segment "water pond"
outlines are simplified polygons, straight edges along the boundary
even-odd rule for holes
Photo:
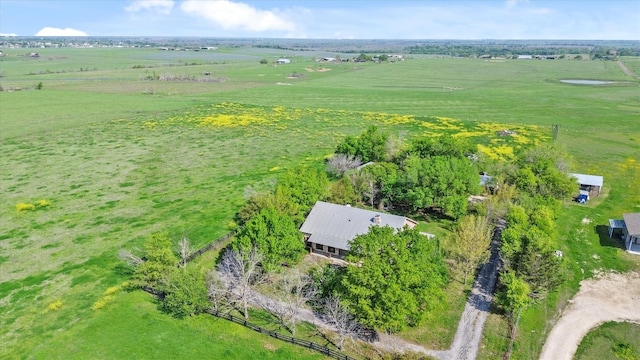
[[[572,80],[566,79],[568,80],[560,80],[560,82],[569,84],[584,85],[604,85],[616,83],[616,81],[612,81],[592,80],[575,80],[577,79]]]

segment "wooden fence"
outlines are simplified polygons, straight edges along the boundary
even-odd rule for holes
[[[249,322],[243,318],[237,317],[227,313],[223,313],[213,310],[207,310],[206,312],[214,316],[229,320],[238,324],[242,325],[255,331],[275,338],[284,341],[310,349],[338,360],[356,360],[347,355],[311,341],[296,338],[263,328]]]
[[[225,241],[237,233],[234,231],[232,231],[218,238],[212,242],[196,251],[191,254],[186,258],[186,262],[189,262],[206,252],[212,249],[217,245],[222,242]]]

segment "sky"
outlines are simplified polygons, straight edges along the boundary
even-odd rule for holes
[[[640,40],[640,0],[412,0],[345,0],[341,1],[325,0],[111,0],[0,0],[0,36],[112,36],[169,37],[180,36],[203,37],[358,39],[518,39]]]

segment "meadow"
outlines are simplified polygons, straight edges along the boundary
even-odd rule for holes
[[[570,264],[562,288],[525,313],[515,354],[516,358],[535,358],[558,309],[577,289],[579,281],[599,271],[639,269],[640,259],[622,252],[618,241],[608,239],[601,226],[625,212],[640,211],[640,76],[627,77],[613,61],[516,61],[494,62],[476,59],[438,59],[415,56],[399,63],[317,63],[310,57],[331,55],[296,53],[270,49],[237,48],[208,52],[169,52],[152,49],[39,49],[40,59],[25,58],[26,49],[7,49],[0,61],[0,84],[6,91],[0,92],[0,265],[0,357],[5,358],[82,358],[98,353],[104,358],[155,358],[188,351],[195,356],[209,352],[243,358],[268,353],[277,358],[317,358],[314,354],[208,318],[176,320],[156,311],[151,300],[140,293],[118,293],[111,304],[97,311],[90,308],[110,288],[128,279],[128,271],[116,258],[117,249],[139,247],[151,232],[166,230],[175,238],[186,236],[198,248],[233,228],[232,217],[252,192],[269,190],[280,171],[298,165],[320,166],[344,135],[355,135],[373,123],[404,139],[448,133],[471,138],[487,156],[508,158],[517,148],[551,140],[551,125],[561,125],[558,141],[573,156],[572,171],[605,175],[604,197],[584,207],[567,202],[559,220],[563,249]],[[480,357],[493,359],[506,345],[506,326],[497,315],[490,316]],[[406,335],[427,345],[445,346],[450,333],[434,336],[424,329]],[[608,86],[580,86],[559,83],[560,79],[592,79],[621,81]],[[279,66],[259,64],[261,58],[275,59],[289,55],[293,64]],[[52,205],[18,212],[18,203],[35,204],[44,199]],[[188,77],[196,80],[164,82],[153,77],[165,74]],[[447,233],[447,224],[422,224],[437,233]],[[520,133],[506,140],[494,134],[504,128]],[[633,70],[637,70],[638,58],[621,59]],[[446,328],[458,321],[454,320],[432,322]]]

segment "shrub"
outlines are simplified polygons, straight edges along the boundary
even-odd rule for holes
[[[112,295],[116,294],[120,292],[122,288],[121,286],[114,286],[107,288],[107,289],[104,293],[105,296]]]
[[[49,201],[44,199],[42,200],[41,200],[36,203],[36,207],[40,208],[47,207],[51,206],[53,204]]]
[[[114,300],[113,296],[103,296],[102,298],[97,301],[92,305],[91,309],[95,311],[99,310],[103,308]]]
[[[62,307],[63,303],[61,300],[58,300],[48,305],[48,309],[52,311],[56,311],[60,309]]]
[[[27,211],[31,211],[36,209],[36,206],[32,204],[24,203],[19,203],[16,205],[16,209],[18,212]]]

